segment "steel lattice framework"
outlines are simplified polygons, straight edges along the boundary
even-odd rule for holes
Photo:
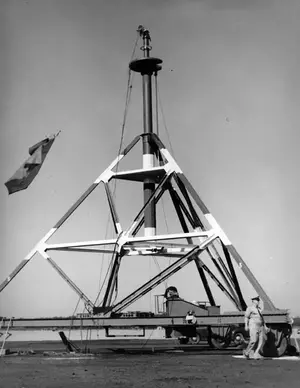
[[[143,103],[144,133],[135,138],[100,175],[54,226],[37,244],[0,286],[0,293],[37,253],[47,260],[51,265],[82,299],[90,312],[108,317],[123,310],[192,261],[195,263],[209,301],[212,306],[217,305],[207,279],[208,276],[222,291],[236,307],[240,311],[244,311],[246,306],[233,264],[234,260],[264,302],[265,310],[272,312],[277,310],[270,299],[209,210],[160,139],[153,131],[152,116],[152,75],[161,70],[162,59],[150,57],[150,38],[149,31],[140,26],[138,31],[143,41],[144,58],[130,61],[130,69],[141,74],[143,81]],[[51,244],[47,242],[100,184],[104,186],[112,219],[115,229],[116,237],[112,239]],[[51,251],[87,252],[96,253],[108,253],[112,255],[113,261],[104,297],[101,306],[96,306],[56,263],[50,256]],[[124,256],[146,255],[171,257],[177,260],[172,264],[122,300],[112,306],[112,298],[117,282],[120,265]],[[113,180],[125,180],[143,183],[144,204],[128,228],[124,230],[121,224],[109,184]],[[182,233],[156,235],[156,205],[166,192],[170,197],[182,229]],[[143,146],[143,168],[129,171],[118,171],[119,162],[141,141]],[[213,271],[200,257],[205,252],[210,257]],[[145,231],[144,236],[137,236],[143,226]],[[183,239],[187,242],[181,245],[175,242]]]

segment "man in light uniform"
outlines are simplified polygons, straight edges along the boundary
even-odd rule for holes
[[[263,302],[261,307],[259,303],[261,301],[259,296],[252,298],[252,305],[248,307],[245,313],[245,330],[250,332],[250,340],[248,345],[245,351],[244,350],[244,355],[247,359],[251,358],[255,359],[259,359],[264,358],[258,353],[262,348],[264,344],[265,331],[263,318],[261,312],[263,309]]]

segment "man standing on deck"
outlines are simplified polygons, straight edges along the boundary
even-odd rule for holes
[[[261,312],[263,310],[263,306],[259,306],[259,302],[261,301],[259,296],[252,298],[252,305],[248,307],[245,313],[245,330],[250,332],[250,340],[248,346],[244,352],[244,356],[248,359],[259,359],[263,358],[259,353],[263,346],[264,342],[264,337],[265,333],[264,328],[264,321]]]

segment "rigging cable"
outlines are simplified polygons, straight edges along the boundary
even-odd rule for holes
[[[164,127],[165,130],[168,138],[168,140],[172,154],[175,158],[175,154],[172,145],[168,129],[166,123],[165,117],[163,109],[160,95],[158,86],[157,89],[159,105],[163,121]]]
[[[157,76],[157,72],[155,72],[155,103],[156,119],[156,131],[158,137],[159,135],[159,125],[158,108],[158,89]]]
[[[120,234],[117,238],[116,243],[114,245],[114,249],[112,254],[112,258],[110,262],[109,267],[106,273],[104,280],[100,289],[97,296],[97,301],[102,291],[106,280],[108,276],[109,272],[113,265],[113,260],[115,257],[117,247],[119,240],[121,236]],[[114,304],[116,297],[113,302]]]
[[[156,256],[151,255],[151,256],[159,271],[160,272],[162,272],[161,268],[157,259]],[[164,280],[165,287],[167,288],[167,280]]]
[[[118,152],[118,160],[120,156],[123,145],[125,130],[126,121],[130,102],[133,81],[134,75],[132,77],[132,72],[129,67],[128,72],[127,88],[126,92],[125,105],[121,130],[121,134]],[[103,265],[104,257],[104,252],[102,258],[102,262],[100,272],[99,286],[99,290],[94,304],[97,303],[104,285],[105,281],[107,277],[114,258],[116,246],[118,241],[117,239],[114,250],[109,267],[101,287],[100,286],[102,274]],[[132,61],[133,57],[134,57],[139,38],[138,33],[135,42],[130,61]],[[114,182],[114,186],[112,196],[114,200],[115,198],[116,191],[117,185],[117,181],[115,178]],[[105,239],[107,238],[108,230],[108,226],[110,219],[110,215],[108,215],[106,230]],[[119,160],[117,161],[116,168],[116,172],[118,172],[119,164]]]
[[[68,340],[70,340],[71,331],[73,326],[74,318],[76,312],[79,304],[81,300],[81,296],[80,296],[77,303],[72,315],[72,317],[69,329]]]
[[[158,114],[159,114],[158,109],[158,103],[159,105],[164,126],[168,139],[172,153],[173,156],[175,156],[170,137],[169,132],[167,127],[163,109],[158,86],[157,77],[157,73],[155,76],[155,86],[156,106],[156,114],[157,124],[156,122],[157,128],[157,134],[159,137],[159,133]],[[165,210],[163,198],[162,196],[161,200],[165,223],[166,224],[167,234],[169,234],[169,229]],[[170,256],[168,266],[170,266],[172,261],[171,257]]]

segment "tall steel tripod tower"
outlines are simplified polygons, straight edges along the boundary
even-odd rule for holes
[[[0,293],[37,253],[47,260],[59,274],[83,300],[87,309],[95,314],[110,316],[114,313],[119,313],[184,267],[190,263],[194,263],[198,272],[209,303],[213,306],[217,304],[209,283],[215,283],[239,311],[244,311],[246,306],[233,263],[234,261],[263,300],[266,311],[276,311],[275,307],[227,236],[160,139],[153,131],[152,96],[152,78],[161,68],[162,59],[151,57],[150,35],[148,30],[141,26],[137,28],[143,43],[142,49],[144,54],[143,58],[132,60],[129,65],[131,70],[141,74],[143,85],[143,120],[144,132],[136,137],[96,179],[92,184],[33,249],[0,286]],[[105,190],[116,236],[108,240],[81,241],[52,244],[47,242],[71,216],[81,204],[101,184]],[[92,302],[54,261],[48,254],[52,251],[107,253],[112,254],[112,264],[105,292],[101,304],[96,306]],[[126,265],[126,256],[150,256],[176,258],[173,263],[123,299],[114,304],[113,295],[116,287],[120,265]],[[127,229],[123,229],[108,183],[115,179],[139,182],[143,185],[144,204]],[[163,196],[168,194],[182,229],[178,233],[158,235],[156,231],[156,205]],[[122,159],[138,144],[142,139],[143,169],[120,171],[117,167]],[[144,236],[137,236],[142,227],[144,227]],[[158,166],[154,167],[156,159]],[[177,243],[183,240],[187,243]]]

